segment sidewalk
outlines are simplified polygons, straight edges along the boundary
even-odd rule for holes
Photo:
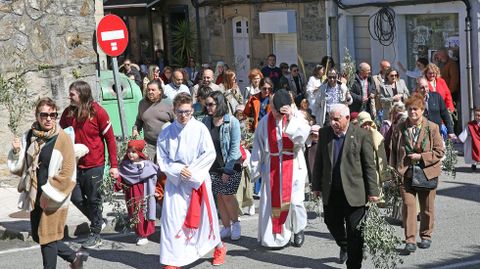
[[[31,240],[30,234],[31,230],[30,224],[29,213],[19,210],[17,206],[18,197],[20,195],[15,188],[9,187],[0,187],[0,240],[7,239],[12,239],[14,238],[26,241],[27,240]],[[72,204],[70,204],[67,217],[66,224],[65,236],[74,237],[84,234],[88,234],[89,230],[88,219]],[[109,230],[110,230],[113,218],[112,216],[107,216],[107,212],[112,212],[112,206],[105,203],[104,206],[104,217],[108,219]]]

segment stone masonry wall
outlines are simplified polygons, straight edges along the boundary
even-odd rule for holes
[[[15,72],[23,72],[28,70],[25,76],[29,91],[33,94],[34,98],[48,96],[55,99],[62,111],[68,104],[68,87],[73,81],[80,79],[88,81],[95,92],[95,66],[97,57],[93,48],[95,24],[94,12],[95,5],[94,0],[0,0],[0,72],[7,77]],[[2,107],[0,111],[0,141],[4,141],[0,145],[0,183],[10,177],[6,165],[6,158],[13,136],[7,127],[8,119],[8,112]],[[22,129],[27,130],[34,119],[32,110],[31,115],[26,115],[26,119],[22,124]]]

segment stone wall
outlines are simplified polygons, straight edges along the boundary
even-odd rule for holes
[[[68,105],[68,86],[76,79],[87,80],[95,92],[95,74],[96,54],[93,48],[95,24],[94,10],[95,6],[94,0],[0,0],[0,66],[0,72],[7,77],[16,72],[28,71],[25,76],[28,87],[34,98],[46,96],[54,98],[62,110]],[[8,176],[8,172],[5,166],[7,152],[10,147],[10,142],[13,136],[6,126],[8,121],[8,112],[1,107],[0,115],[0,140],[5,142],[0,144],[0,180]],[[29,127],[33,119],[33,110],[31,115],[27,115],[22,125],[25,130]]]

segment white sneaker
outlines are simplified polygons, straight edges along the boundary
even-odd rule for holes
[[[148,238],[144,237],[139,237],[137,240],[136,245],[138,246],[142,246],[148,244],[149,241]]]
[[[248,210],[248,215],[252,216],[255,215],[255,206],[254,204],[250,206]]]
[[[230,235],[231,240],[235,241],[240,239],[241,235],[241,228],[240,221],[236,221],[238,222],[234,222],[231,227],[231,237]]]
[[[103,220],[101,227],[101,231],[103,231],[106,227],[108,223],[107,219],[105,218],[101,219]]]
[[[220,232],[221,239],[223,239],[231,236],[232,232],[231,234],[231,227],[223,227]]]

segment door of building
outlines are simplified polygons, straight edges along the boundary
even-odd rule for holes
[[[237,83],[242,91],[249,83],[248,75],[250,68],[250,59],[249,36],[249,30],[248,19],[244,17],[236,17],[232,19],[233,33],[234,60],[234,69],[236,73]]]
[[[289,65],[293,64],[297,64],[297,33],[289,33],[287,34],[274,34],[273,47],[274,54],[276,55],[277,61],[277,67],[280,63],[284,62]]]

